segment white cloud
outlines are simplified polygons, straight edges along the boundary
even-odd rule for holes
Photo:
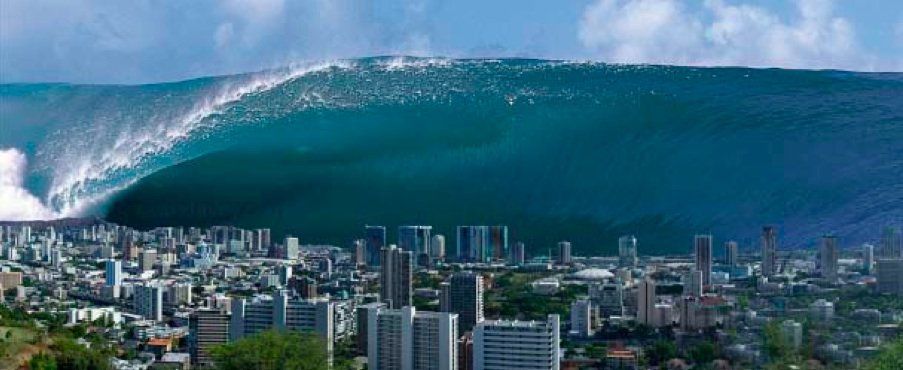
[[[692,8],[691,3],[677,0],[599,0],[585,8],[578,30],[579,40],[594,56],[608,62],[695,65],[733,65],[815,69],[830,68],[860,70],[873,70],[877,68],[874,58],[863,52],[857,43],[855,31],[848,20],[835,14],[832,0],[795,0],[796,14],[788,21],[768,9],[748,4],[729,4],[722,0],[707,0],[699,8]]]
[[[24,188],[24,183],[27,161],[25,155],[16,149],[0,149],[0,220],[28,220],[47,219],[57,217],[40,200]]]

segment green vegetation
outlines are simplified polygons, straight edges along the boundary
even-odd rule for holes
[[[878,356],[864,366],[864,370],[896,370],[903,369],[903,340],[899,340],[884,346]]]
[[[645,349],[644,353],[646,359],[650,365],[662,365],[670,359],[678,356],[678,350],[674,343],[670,341],[660,340],[654,343]]]
[[[567,315],[571,302],[579,296],[587,294],[585,286],[563,286],[559,292],[550,296],[536,294],[532,292],[531,282],[549,276],[548,274],[534,273],[524,273],[510,272],[496,277],[494,289],[486,294],[486,311],[487,317],[500,317],[530,320],[542,320],[549,314]]]
[[[250,369],[265,370],[289,369],[306,370],[329,370],[329,356],[325,345],[320,338],[313,334],[296,332],[285,332],[270,330],[244,338],[236,342],[217,347],[213,351],[213,356],[218,370],[246,370]],[[347,363],[340,361],[331,368],[338,369],[349,368]]]

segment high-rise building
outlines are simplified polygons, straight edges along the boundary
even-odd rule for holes
[[[381,253],[380,272],[380,291],[382,301],[387,303],[390,308],[399,308],[411,305],[412,295],[412,277],[413,261],[412,252],[403,250],[393,245],[391,245],[382,249]]]
[[[287,291],[279,290],[273,296],[259,295],[252,298],[233,298],[231,308],[230,337],[232,341],[270,329],[316,332],[327,345],[327,350],[331,355],[334,342],[351,337],[353,325],[353,312],[345,312],[345,308],[351,308],[345,301],[331,301],[325,298],[311,299],[301,299],[297,297],[290,297]]]
[[[139,269],[142,271],[148,271],[152,270],[155,263],[157,259],[157,251],[152,249],[148,249],[143,251],[139,253]]]
[[[509,261],[510,265],[520,266],[525,263],[525,244],[522,242],[516,242],[512,247],[510,254]]]
[[[482,258],[484,249],[488,249],[488,229],[484,226],[457,226],[457,260],[464,262],[484,262]]]
[[[570,316],[571,326],[570,335],[578,337],[587,338],[593,336],[592,317],[592,306],[590,300],[586,299],[578,299],[573,301],[570,307]]]
[[[287,259],[293,260],[298,258],[299,250],[299,241],[297,237],[286,237],[284,244],[284,258]]]
[[[863,244],[862,249],[862,266],[866,273],[871,274],[873,270],[875,262],[875,249],[873,245],[869,244]]]
[[[389,308],[383,303],[378,302],[368,303],[369,304],[360,305],[355,308],[356,312],[356,323],[355,327],[357,331],[356,340],[356,347],[358,355],[366,356],[368,353],[369,323],[369,312],[373,309],[384,309]]]
[[[492,260],[497,261],[504,261],[508,256],[509,251],[508,240],[508,230],[507,226],[501,225],[494,225],[492,226],[488,226],[488,250],[485,250],[483,254],[484,261]]]
[[[354,255],[354,260],[355,264],[359,266],[367,264],[367,256],[366,243],[365,239],[357,239],[352,243],[352,247]]]
[[[558,370],[560,366],[560,320],[558,315],[549,315],[546,321],[484,321],[476,326],[473,333],[473,370],[505,370],[520,369],[543,370]]]
[[[837,281],[838,267],[838,241],[836,236],[827,235],[822,237],[819,253],[819,264],[818,266],[821,276],[831,282]]]
[[[784,338],[784,342],[790,345],[795,349],[799,349],[802,344],[802,325],[796,321],[790,320],[784,320],[781,325],[781,333]]]
[[[289,285],[289,281],[293,275],[293,270],[291,265],[280,265],[276,268],[279,278],[279,285],[285,287]]]
[[[484,320],[483,303],[483,295],[484,289],[482,276],[476,273],[470,272],[460,272],[452,275],[449,281],[445,282],[440,285],[440,311],[445,312],[450,312],[458,314],[458,326],[461,333],[472,330],[473,326]]]
[[[381,251],[386,245],[386,228],[383,226],[373,226],[367,225],[365,228],[365,241],[367,253],[367,265],[371,267],[380,266],[380,257]]]
[[[885,294],[894,294],[903,296],[903,259],[879,259],[876,264],[877,280],[877,286],[878,292]]]
[[[694,238],[694,247],[695,269],[702,272],[703,287],[711,285],[712,261],[712,253],[713,239],[712,235],[696,235]]]
[[[735,241],[728,241],[724,243],[724,261],[725,265],[731,266],[735,266],[739,263],[739,259],[738,243]]]
[[[703,274],[701,271],[694,269],[687,273],[684,277],[684,296],[692,296],[701,297],[704,291]]]
[[[115,260],[107,260],[105,263],[105,286],[118,286],[122,284],[122,265],[121,261]]]
[[[772,226],[765,226],[763,229],[761,238],[762,254],[762,262],[761,267],[762,275],[768,277],[772,276],[777,273],[777,230]]]
[[[624,285],[617,281],[616,282],[597,284],[591,284],[588,289],[589,296],[594,306],[598,307],[600,315],[606,318],[614,316],[624,316]]]
[[[136,312],[149,320],[162,321],[163,317],[162,309],[163,307],[163,287],[150,284],[145,285],[139,285],[135,287],[133,302]]]
[[[649,279],[645,279],[638,285],[637,296],[637,313],[636,318],[638,323],[648,325],[654,325],[654,315],[656,299],[655,288],[655,283]]]
[[[271,245],[271,230],[268,228],[254,230],[254,246],[257,251],[264,251],[269,249]]]
[[[887,227],[882,231],[881,245],[881,249],[879,254],[879,258],[890,259],[894,259],[903,258],[903,233],[899,227]]]
[[[619,253],[619,267],[624,268],[635,268],[637,265],[637,238],[632,235],[627,236],[623,236],[618,239]]]
[[[220,310],[200,309],[193,312],[189,318],[189,351],[193,365],[203,368],[213,366],[214,362],[211,354],[214,347],[228,343],[229,339],[230,315]]]
[[[433,312],[418,312],[412,305],[398,309],[372,308],[368,310],[367,339],[368,368],[377,370],[458,370],[457,322],[458,314]]]
[[[431,226],[400,226],[398,229],[398,247],[403,250],[410,251],[414,257],[418,265],[423,266],[429,266],[431,261],[431,255],[429,250],[431,238]]]
[[[431,237],[430,244],[430,254],[431,258],[435,259],[440,260],[444,259],[446,255],[445,241],[445,237],[440,234],[436,234]]]
[[[567,241],[562,241],[557,244],[557,253],[555,261],[559,264],[564,265],[572,263],[571,252],[571,243]]]
[[[171,306],[177,306],[185,304],[191,304],[193,296],[192,291],[192,284],[187,282],[181,282],[179,283],[175,283],[168,287],[166,290],[167,303]]]

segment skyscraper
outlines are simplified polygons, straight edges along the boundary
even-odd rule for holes
[[[694,296],[698,297],[702,296],[704,288],[703,279],[703,275],[701,271],[694,269],[687,273],[684,277],[684,296]]]
[[[637,322],[647,325],[654,325],[654,315],[656,299],[655,288],[655,283],[649,279],[645,279],[638,285],[637,298]]]
[[[488,243],[488,229],[484,226],[457,226],[457,260],[464,262],[482,262],[482,252]]]
[[[562,241],[557,244],[557,255],[556,262],[563,265],[572,263],[571,254],[571,243],[567,241]]]
[[[903,296],[903,259],[879,259],[876,264],[877,280],[877,286],[878,292],[885,294],[893,294]]]
[[[284,259],[297,259],[299,251],[299,241],[297,237],[286,237],[284,244],[284,252],[285,250]]]
[[[430,254],[433,259],[441,260],[445,258],[446,254],[445,241],[445,237],[440,234],[436,234],[431,237],[430,244]]]
[[[367,225],[365,228],[365,242],[367,254],[367,265],[371,267],[379,266],[380,262],[380,255],[381,251],[386,245],[386,228],[383,226],[373,226]]]
[[[836,236],[826,235],[822,239],[819,251],[819,269],[821,276],[831,282],[837,281],[838,257],[838,242]]]
[[[407,225],[398,227],[398,247],[403,250],[413,252],[415,256],[422,254],[429,254],[429,249],[430,237],[432,226],[413,226]]]
[[[117,286],[121,285],[122,281],[122,265],[121,261],[111,259],[105,262],[105,286]]]
[[[507,259],[509,249],[508,246],[508,230],[507,226],[501,225],[488,226],[488,249],[483,252],[484,261],[492,260],[499,261]]]
[[[570,315],[571,327],[570,335],[580,337],[587,338],[593,336],[592,321],[592,311],[591,302],[587,299],[577,299],[572,302]]]
[[[903,235],[899,227],[886,227],[882,233],[881,248],[879,255],[879,258],[890,259],[894,259],[903,258]]]
[[[694,246],[695,268],[702,273],[703,286],[711,286],[712,261],[712,251],[713,239],[712,235],[696,235],[694,238]]]
[[[762,262],[761,267],[762,275],[767,277],[772,276],[776,273],[777,257],[777,232],[775,228],[771,226],[765,226],[763,229],[761,238],[762,254]]]
[[[412,295],[412,275],[413,261],[412,252],[408,251],[402,250],[394,245],[391,245],[382,249],[380,261],[380,286],[381,300],[386,303],[391,308],[399,308],[411,305]]]
[[[460,335],[464,332],[472,330],[473,326],[478,323],[483,321],[484,317],[483,310],[483,295],[484,289],[482,276],[472,272],[460,272],[452,275],[448,282],[445,282],[440,285],[440,311],[445,312],[452,312],[459,315],[459,324]]]
[[[189,318],[189,350],[193,365],[201,367],[211,367],[214,363],[211,352],[214,347],[228,343],[229,337],[230,318],[228,313],[218,310],[204,309],[200,309],[193,312]]]
[[[163,316],[162,312],[163,302],[163,288],[152,284],[145,285],[140,285],[135,287],[133,302],[136,312],[149,320],[162,321]]]
[[[143,271],[148,271],[153,269],[154,264],[157,259],[157,250],[148,249],[150,250],[145,250],[139,253],[139,269]]]
[[[637,239],[632,235],[627,236],[623,236],[618,239],[619,253],[619,267],[624,268],[635,268],[637,265]]]
[[[457,326],[458,316],[452,313],[426,312],[418,312],[412,305],[399,309],[372,308],[368,310],[367,333],[359,333],[368,336],[367,344],[368,368],[376,370],[458,370]]]
[[[866,272],[870,274],[874,268],[875,258],[875,250],[873,245],[869,244],[863,244],[862,249],[862,260],[863,268]]]
[[[520,369],[543,370],[558,370],[560,366],[560,320],[558,315],[549,315],[545,321],[485,321],[477,325],[473,332],[473,370],[505,370]]]
[[[736,266],[738,263],[738,258],[739,254],[738,249],[738,243],[735,241],[728,241],[724,243],[724,263],[729,266]]]
[[[520,266],[525,263],[525,244],[522,242],[516,242],[511,249],[509,260],[509,263],[513,265]]]

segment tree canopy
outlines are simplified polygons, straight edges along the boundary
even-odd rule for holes
[[[269,330],[214,348],[212,354],[218,370],[246,370],[250,369],[265,370],[293,369],[298,370],[329,370],[329,356],[326,345],[318,336],[309,333]]]

